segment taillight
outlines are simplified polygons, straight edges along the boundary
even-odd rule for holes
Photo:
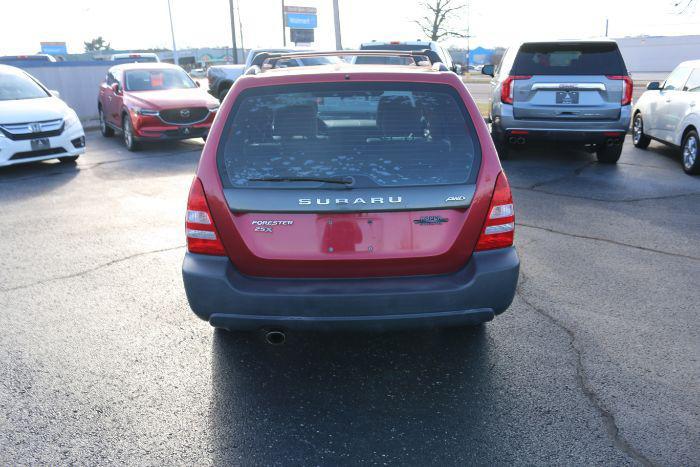
[[[513,88],[513,81],[518,80],[527,80],[532,78],[532,76],[526,75],[509,75],[503,82],[501,88],[501,102],[509,104],[513,104],[513,95],[514,97]]]
[[[191,186],[187,205],[186,222],[186,234],[188,251],[192,253],[223,256],[225,252],[211,215],[201,181],[195,177]]]
[[[479,251],[508,247],[513,245],[515,220],[513,203],[511,191],[505,173],[501,172],[497,178],[487,218],[485,222],[480,236],[475,249]]]
[[[623,89],[621,101],[621,105],[628,105],[632,102],[633,88],[633,82],[630,76],[624,75],[607,75],[606,78],[613,80],[623,80]]]

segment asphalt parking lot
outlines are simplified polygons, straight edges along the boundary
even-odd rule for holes
[[[47,163],[0,169],[0,375],[0,464],[365,464],[624,464],[697,465],[700,461],[700,319],[700,177],[685,176],[675,153],[653,142],[648,151],[636,150],[628,139],[618,166],[601,166],[586,152],[545,146],[514,153],[504,165],[514,190],[517,220],[516,243],[523,263],[517,297],[507,312],[481,328],[386,334],[292,334],[284,347],[271,347],[252,336],[216,332],[189,311],[179,273],[184,250],[183,222],[187,192],[202,146],[195,140],[128,153],[118,141],[89,132],[86,153],[75,166]]]

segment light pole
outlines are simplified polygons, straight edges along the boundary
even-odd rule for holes
[[[232,35],[232,45],[233,51],[232,49],[233,63],[238,65],[238,54],[236,38],[235,25],[234,11],[233,0],[229,0],[230,12],[231,33]]]
[[[338,0],[333,0],[334,20],[335,34],[336,50],[342,50],[342,44],[341,35],[340,22],[339,11]]]
[[[179,65],[179,61],[176,46],[174,31],[172,16],[171,1],[172,0],[168,0],[167,3],[168,3],[168,7],[170,23],[171,32],[173,49],[173,58],[174,64]]]
[[[281,0],[282,20],[282,28],[283,42],[283,46],[286,46],[286,38],[285,21],[284,2],[284,0]]]

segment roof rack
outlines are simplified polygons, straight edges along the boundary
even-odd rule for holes
[[[332,56],[375,56],[398,57],[411,58],[416,66],[428,66],[427,62],[435,71],[449,71],[447,67],[443,64],[439,56],[436,52],[429,49],[422,50],[401,51],[389,50],[354,50],[332,51],[319,52],[317,51],[301,52],[279,53],[262,52],[255,56],[250,67],[245,74],[257,74],[264,70],[275,68],[278,62],[291,59],[300,58],[325,57]]]

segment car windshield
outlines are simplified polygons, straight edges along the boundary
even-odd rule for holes
[[[621,55],[615,43],[532,43],[522,45],[515,59],[511,74],[516,75],[627,75],[626,69]]]
[[[413,59],[405,57],[357,56],[354,63],[363,65],[367,64],[376,65],[410,65],[414,63]],[[406,51],[410,51],[430,49],[430,44],[412,44],[400,43],[398,44],[380,44],[362,45],[360,50],[385,50]]]
[[[145,91],[174,89],[187,89],[196,87],[196,85],[184,70],[165,68],[163,69],[153,69],[129,70],[125,72],[125,89],[128,91]]]
[[[0,72],[0,101],[29,99],[44,98],[50,96],[47,92],[31,78],[25,75],[18,73],[6,73]]]
[[[316,187],[325,182],[311,178],[353,180],[353,186],[415,186],[472,183],[481,156],[474,128],[460,97],[452,87],[446,85],[401,83],[336,83],[263,88],[252,90],[240,97],[227,125],[219,147],[219,167],[225,187]]]

